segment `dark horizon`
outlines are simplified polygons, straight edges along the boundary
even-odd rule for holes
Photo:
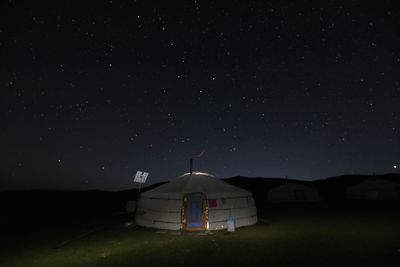
[[[375,173],[369,174],[346,174],[335,176],[324,177],[316,179],[311,180],[299,179],[295,177],[275,177],[259,176],[255,177],[247,176],[243,176],[239,175],[230,177],[214,177],[218,179],[226,180],[238,178],[250,179],[268,179],[279,180],[283,181],[287,180],[290,182],[294,181],[303,182],[311,182],[326,181],[332,179],[338,179],[343,178],[347,179],[353,177],[365,177],[365,179],[376,177],[380,179],[388,177],[395,178],[400,178],[400,173],[393,172],[389,173],[383,173],[379,174]],[[14,188],[4,189],[0,190],[0,193],[13,192],[45,191],[51,192],[52,191],[56,192],[61,191],[82,191],[80,192],[90,191],[118,192],[122,191],[139,189],[139,184],[132,182],[131,186],[123,188],[85,188],[81,187],[77,188],[33,188],[35,187],[27,188]],[[175,177],[163,180],[162,179],[152,180],[151,178],[147,180],[147,182],[140,187],[143,189],[161,183],[166,183],[175,179],[180,176]],[[351,182],[351,180],[348,181]]]
[[[33,188],[117,190],[134,187],[133,178],[137,170],[150,172],[149,182],[154,183],[172,179],[187,171],[189,158],[202,154],[195,161],[194,169],[211,173],[218,177],[248,176],[257,177],[285,177],[308,180],[351,174],[379,174],[395,172],[400,164],[400,20],[400,9],[389,1],[372,5],[361,1],[312,3],[307,1],[281,3],[272,1],[231,1],[229,5],[212,1],[193,1],[181,3],[148,3],[140,1],[101,1],[96,4],[45,1],[40,3],[8,1],[1,4],[3,21],[0,25],[0,86],[2,93],[0,100],[0,190]]]

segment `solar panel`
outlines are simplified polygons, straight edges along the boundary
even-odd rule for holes
[[[146,182],[147,178],[149,174],[148,172],[139,171],[138,170],[134,179],[134,182],[141,183],[141,184]]]

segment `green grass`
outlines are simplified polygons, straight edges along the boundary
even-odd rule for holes
[[[238,229],[234,234],[224,231],[204,236],[190,236],[159,234],[154,230],[137,227],[128,229],[118,226],[108,227],[59,247],[62,242],[81,233],[74,231],[56,230],[33,233],[25,237],[21,236],[1,241],[0,267],[17,266],[151,266],[159,265],[170,266],[247,266],[251,265],[266,266],[400,266],[400,216],[393,216],[393,212],[360,213],[324,213],[312,212],[308,213],[291,211],[279,212],[266,210],[267,223],[261,223],[255,226]]]

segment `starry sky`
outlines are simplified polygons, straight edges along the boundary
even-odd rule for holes
[[[361,1],[126,1],[9,1],[0,3],[0,190],[23,189],[93,189],[116,190],[134,187],[133,178],[137,170],[150,171],[149,184],[169,180],[187,171],[189,158],[203,153],[201,158],[195,158],[195,170],[210,172],[220,178],[240,175],[256,177],[285,177],[308,180],[353,173],[363,174],[397,172],[400,158],[400,10],[393,1],[378,1],[372,4]]]

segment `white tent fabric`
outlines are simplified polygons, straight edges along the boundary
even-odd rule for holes
[[[288,182],[276,187],[271,189],[268,193],[268,201],[276,203],[291,202],[315,202],[320,201],[320,197],[319,192],[315,189],[302,185],[298,183]]]
[[[347,199],[362,200],[395,200],[399,199],[400,189],[400,184],[398,183],[388,181],[384,180],[367,180],[363,182],[349,187],[348,187],[346,191],[346,195]]]
[[[236,227],[251,225],[257,223],[257,214],[254,200],[250,192],[229,184],[208,174],[195,172],[195,173],[183,175],[170,182],[148,191],[141,194],[138,203],[138,208],[136,214],[136,223],[141,226],[163,229],[176,230],[182,229],[182,215],[183,199],[185,194],[189,193],[202,192],[208,201],[215,203],[208,207],[208,216],[207,229],[214,230],[226,229],[229,217],[234,217],[236,221]]]

